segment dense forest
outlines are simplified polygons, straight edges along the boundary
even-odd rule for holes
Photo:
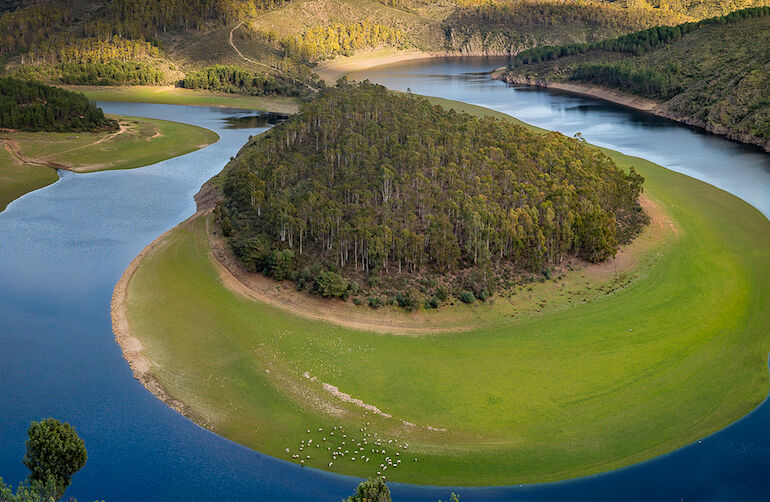
[[[300,81],[283,77],[249,71],[230,65],[215,65],[187,75],[179,84],[182,88],[197,89],[202,89],[259,96],[281,95],[303,97],[314,94],[314,89]],[[318,85],[323,85],[321,80]]]
[[[511,68],[528,64],[557,59],[561,57],[575,55],[597,50],[613,52],[621,52],[633,54],[638,56],[670,43],[678,40],[683,36],[708,26],[738,22],[747,19],[762,17],[770,15],[770,7],[766,6],[745,9],[721,16],[705,19],[701,21],[684,23],[674,26],[658,26],[612,39],[604,40],[592,43],[537,47],[525,51],[515,56]]]
[[[22,81],[10,78],[0,78],[0,128],[36,131],[83,131],[116,130],[118,126],[117,122],[105,117],[103,111],[81,94],[33,82]]]
[[[336,24],[326,27],[321,26],[310,29],[301,34],[283,40],[282,45],[287,56],[308,61],[327,59],[339,55],[352,55],[356,50],[384,45],[399,48],[407,46],[406,36],[401,30],[365,21],[348,25]]]
[[[85,25],[86,34],[93,36],[108,37],[115,35],[130,38],[143,38],[160,32],[198,30],[204,27],[207,22],[214,21],[226,23],[256,15],[259,10],[276,7],[290,0],[108,0],[97,17]]]
[[[624,173],[607,156],[581,142],[556,133],[538,134],[511,123],[491,118],[480,119],[431,105],[426,99],[409,94],[400,95],[368,83],[353,85],[342,82],[303,107],[299,114],[249,142],[224,171],[224,202],[218,210],[225,232],[236,254],[249,268],[282,279],[289,278],[326,296],[343,296],[353,284],[356,291],[378,284],[408,283],[427,277],[456,295],[467,288],[482,297],[524,272],[544,272],[573,256],[596,262],[614,255],[620,244],[628,242],[647,220],[637,201],[644,181],[635,172]]]
[[[447,48],[469,52],[490,52],[514,54],[533,46],[538,46],[553,40],[583,42],[612,36],[662,24],[674,24],[690,19],[685,16],[667,10],[623,7],[616,3],[594,2],[577,2],[557,0],[525,1],[499,1],[483,2],[458,9],[443,22]]]
[[[676,26],[651,29],[586,46],[564,46],[536,49],[521,54],[502,78],[512,82],[573,82],[600,85],[660,101],[661,105],[656,113],[713,131],[770,150],[770,71],[770,7],[758,7],[734,12],[724,16]]]

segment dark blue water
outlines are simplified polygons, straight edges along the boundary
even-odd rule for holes
[[[352,492],[359,480],[296,466],[246,449],[200,428],[165,406],[135,381],[112,336],[109,309],[112,289],[129,262],[147,243],[194,212],[193,194],[233,156],[250,135],[265,129],[261,122],[248,118],[253,112],[174,106],[112,103],[103,105],[111,113],[162,118],[195,124],[217,131],[222,140],[208,148],[146,168],[81,175],[63,174],[61,181],[16,200],[0,216],[0,470],[6,482],[18,483],[27,473],[21,462],[29,421],[52,415],[75,425],[90,451],[87,466],[74,477],[68,495],[84,500],[339,500]],[[519,487],[456,489],[464,502],[472,500],[649,500],[712,499],[770,500],[770,407],[766,403],[750,415],[712,437],[656,460],[607,474],[567,482]],[[447,499],[450,489],[391,484],[396,501]],[[741,167],[749,172],[766,170],[763,156],[749,151]],[[530,92],[528,99],[541,99],[550,106],[561,97]],[[727,141],[718,144],[712,156],[733,145]],[[450,78],[454,89],[463,78]],[[627,127],[636,127],[631,117]]]

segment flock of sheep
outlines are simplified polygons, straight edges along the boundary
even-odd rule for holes
[[[284,451],[304,466],[306,460],[311,460],[311,453],[314,448],[318,450],[319,456],[323,455],[323,447],[331,456],[327,467],[332,468],[336,460],[347,459],[352,462],[357,461],[367,463],[377,457],[383,458],[376,473],[384,478],[384,473],[388,468],[395,469],[402,463],[401,453],[408,449],[408,444],[400,443],[398,439],[386,439],[379,438],[377,433],[366,432],[370,423],[366,422],[365,426],[360,429],[362,437],[360,441],[349,437],[342,426],[336,426],[329,430],[327,438],[322,427],[318,428],[320,439],[307,438],[301,441],[298,447],[298,453],[292,454],[290,447]],[[308,428],[307,434],[313,433]],[[413,461],[418,462],[415,456]],[[390,454],[386,448],[391,449]],[[335,447],[333,443],[338,443]]]

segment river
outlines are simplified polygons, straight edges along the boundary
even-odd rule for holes
[[[108,113],[169,119],[207,127],[222,136],[218,143],[193,153],[140,169],[76,175],[64,172],[59,182],[16,199],[0,216],[0,434],[0,471],[6,482],[17,483],[27,474],[21,462],[29,421],[51,415],[74,424],[86,442],[90,460],[76,476],[67,494],[82,500],[338,500],[352,493],[358,480],[298,466],[254,452],[200,428],[159,402],[134,379],[112,336],[109,308],[112,289],[131,259],[150,241],[194,212],[193,195],[204,181],[216,174],[250,136],[266,129],[268,117],[237,110],[141,104],[101,103]],[[368,78],[391,86],[489,106],[535,124],[572,134],[581,130],[590,141],[641,156],[708,181],[738,195],[768,214],[770,206],[770,157],[757,150],[601,102],[551,92],[513,89],[475,73],[492,68],[498,61],[474,59],[412,63],[367,72]],[[543,485],[457,489],[463,502],[479,500],[628,499],[770,499],[770,405],[766,402],[747,417],[703,441],[637,466],[577,480]],[[391,484],[396,501],[447,499],[451,489]]]

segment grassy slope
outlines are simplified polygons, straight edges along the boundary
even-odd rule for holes
[[[25,158],[33,158],[43,164],[53,162],[77,171],[86,171],[136,168],[188,153],[218,140],[216,133],[200,127],[162,120],[119,117],[122,125],[127,126],[129,131],[96,144],[100,140],[113,134],[108,132],[94,133],[72,133],[24,132],[4,133],[4,137],[15,141]],[[24,194],[52,183],[59,178],[53,168],[22,163],[13,158],[3,147],[0,151],[0,210],[4,210],[8,203]]]
[[[766,49],[770,44],[770,16],[728,24],[709,26],[684,36],[679,40],[640,56],[594,51],[585,54],[560,58],[556,61],[527,65],[514,69],[511,74],[557,81],[568,81],[575,66],[585,63],[624,62],[639,67],[651,67],[663,74],[669,74],[674,81],[682,85],[685,90],[668,101],[665,106],[676,114],[696,119],[712,126],[722,126],[739,133],[751,135],[770,140],[770,73],[767,69],[770,64],[770,54]],[[668,73],[671,66],[677,66],[679,71]]]
[[[266,111],[278,113],[293,113],[297,111],[299,102],[296,98],[286,97],[260,97],[192,90],[166,86],[162,87],[143,86],[99,87],[61,86],[66,88],[84,93],[88,98],[98,101],[136,102],[167,104],[223,107]]]
[[[360,442],[363,423],[372,422],[367,431],[411,444],[402,467],[385,471],[389,479],[427,484],[507,484],[561,479],[607,470],[664,453],[724,427],[756,406],[768,393],[766,358],[770,345],[767,332],[770,232],[768,219],[742,201],[711,186],[638,159],[609,152],[622,167],[633,165],[647,178],[647,194],[663,205],[678,225],[678,236],[643,261],[640,278],[616,293],[547,315],[536,315],[471,332],[418,337],[379,335],[308,320],[238,297],[223,287],[207,255],[208,245],[200,219],[176,230],[146,258],[127,288],[129,323],[153,365],[151,372],[173,396],[190,405],[194,417],[222,435],[269,454],[290,460],[302,440],[313,438],[322,448],[305,448],[306,465],[363,476],[376,473],[384,455],[370,454],[370,463],[338,459],[330,469],[328,447],[336,448],[342,440],[327,433],[330,426],[344,425],[351,441]],[[304,371],[394,416],[388,420],[329,398],[319,385],[301,377]],[[347,412],[336,418],[316,410],[323,396]],[[418,427],[405,427],[399,420],[414,422]],[[428,425],[448,431],[427,430]]]

